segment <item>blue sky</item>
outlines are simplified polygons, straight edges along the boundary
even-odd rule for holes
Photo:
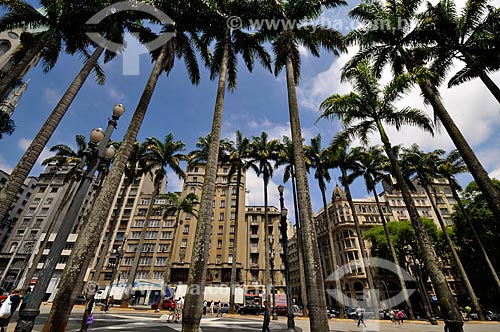
[[[159,81],[138,138],[140,142],[149,136],[163,137],[171,131],[175,138],[186,143],[187,151],[194,149],[197,139],[210,131],[216,91],[216,82],[210,81],[208,73],[204,68],[199,86],[192,86],[187,77],[182,61],[177,60],[174,69],[170,76],[163,75]],[[118,56],[114,61],[102,66],[108,76],[105,85],[100,87],[92,76],[88,79],[47,146],[63,143],[74,146],[74,138],[78,133],[87,136],[93,127],[105,127],[113,105],[122,102],[127,110],[119,121],[118,128],[113,135],[113,139],[121,140],[129,123],[152,67],[149,57],[144,53],[140,58],[140,70],[137,76],[123,75],[123,55]],[[233,139],[237,128],[249,137],[266,131],[271,138],[280,138],[284,135],[290,136],[289,129],[286,86],[283,74],[277,77],[258,66],[251,75],[240,65],[237,91],[226,94],[222,137]],[[9,171],[13,168],[82,65],[81,59],[63,55],[51,73],[43,74],[38,66],[26,76],[33,78],[13,117],[17,127],[13,135],[4,137],[0,142],[0,168]],[[498,148],[500,122],[499,105],[479,81],[474,81],[452,89],[441,89],[445,104],[486,168],[493,176],[500,177],[500,156]],[[307,142],[319,132],[323,138],[324,147],[339,130],[339,125],[323,120],[316,124],[318,104],[332,93],[347,93],[350,86],[340,83],[338,71],[355,50],[351,49],[351,53],[338,58],[325,52],[319,60],[303,50],[302,79],[298,89],[298,93],[303,132]],[[395,144],[402,143],[406,145],[417,142],[425,150],[440,148],[451,150],[453,146],[443,129],[433,138],[413,128],[404,128],[400,133],[390,129],[391,137]],[[256,205],[263,204],[261,179],[257,178],[253,172],[249,172],[247,180],[248,204]],[[347,29],[355,24],[346,18],[347,8],[324,14],[324,21]],[[421,102],[418,90],[414,89],[399,103],[425,109],[431,114],[432,110]],[[282,170],[277,170],[269,188],[271,204],[278,206],[277,184],[282,183]],[[314,179],[310,178],[311,193],[314,212],[321,207],[321,198]],[[368,196],[362,182],[357,180],[353,187],[354,196],[359,198]],[[181,189],[181,182],[172,175],[169,179],[168,191]],[[141,49],[132,38],[128,38],[129,43],[127,52],[133,54]],[[292,205],[291,190],[286,183],[285,203],[291,211]],[[39,164],[32,170],[32,175],[37,175],[43,170]],[[465,184],[471,180],[471,176],[463,176],[460,180]],[[500,84],[500,74],[492,74],[494,81]],[[328,191],[329,198],[335,184],[334,179]],[[332,172],[332,179],[338,178],[338,170]],[[47,148],[41,159],[50,155]]]

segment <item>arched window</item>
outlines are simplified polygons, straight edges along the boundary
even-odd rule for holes
[[[12,253],[16,251],[18,244],[17,242],[13,242],[11,245],[10,251],[8,252]]]
[[[1,41],[0,39],[0,57],[7,53],[10,50],[11,46],[10,42],[7,40],[2,39]]]

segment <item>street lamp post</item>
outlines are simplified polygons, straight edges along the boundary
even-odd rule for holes
[[[274,320],[278,320],[276,309],[275,279],[274,262],[275,257],[275,253],[273,248],[274,242],[274,240],[271,236],[269,240],[270,244],[270,258],[271,278],[271,283],[272,303],[272,319]]]
[[[36,318],[40,312],[40,306],[43,300],[47,288],[66,244],[67,239],[73,228],[89,190],[94,180],[94,173],[98,170],[102,163],[110,159],[114,156],[115,151],[112,146],[108,147],[111,135],[117,125],[117,121],[125,110],[122,104],[118,104],[113,107],[113,113],[112,117],[108,122],[108,126],[105,132],[100,128],[92,130],[90,136],[90,141],[80,164],[80,171],[88,163],[87,167],[84,171],[76,192],[58,231],[49,253],[41,271],[38,277],[37,282],[30,296],[30,300],[24,309],[19,314],[19,319],[15,328],[15,332],[31,332]]]
[[[119,265],[123,254],[123,250],[121,246],[116,249],[115,254],[116,252],[116,261],[113,266],[112,275],[112,276],[109,287],[107,291],[106,297],[106,301],[105,304],[107,310],[108,308],[109,300],[111,293],[115,276],[117,274],[118,268]],[[118,281],[119,283],[120,276],[119,274],[118,277]]]
[[[284,186],[280,185],[278,189],[280,197],[280,207],[281,211],[280,228],[282,238],[283,254],[283,260],[285,272],[285,288],[287,304],[287,331],[296,331],[295,328],[294,316],[292,304],[291,282],[290,277],[290,267],[288,253],[287,223],[287,215],[288,211],[284,205],[284,199],[283,195],[284,191]]]

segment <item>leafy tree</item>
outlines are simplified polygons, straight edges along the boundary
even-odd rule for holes
[[[251,145],[250,140],[246,137],[237,129],[236,136],[236,140],[228,151],[228,162],[231,166],[231,167],[228,173],[228,179],[232,179],[236,172],[236,198],[234,234],[234,242],[231,254],[232,255],[230,288],[229,313],[234,313],[235,301],[235,293],[237,269],[236,270],[237,258],[237,244],[239,224],[240,200],[241,182],[243,174],[248,168],[247,158],[249,157]],[[228,184],[230,187],[233,181],[229,180]]]
[[[440,156],[445,152],[442,150],[437,150],[427,153],[423,152],[417,144],[413,144],[410,148],[404,148],[401,160],[401,165],[403,169],[407,174],[407,178],[411,177],[416,175],[420,184],[424,189],[430,201],[444,235],[445,240],[452,255],[454,264],[458,269],[460,276],[464,283],[473,305],[481,320],[485,320],[477,297],[473,289],[466,272],[456,250],[455,245],[449,235],[447,229],[437,205],[437,195],[435,187],[433,187],[433,180],[437,175],[437,166],[440,160]],[[433,191],[431,194],[431,188]]]
[[[353,166],[351,177],[355,177],[362,176],[364,180],[367,189],[369,193],[372,192],[375,198],[380,219],[381,219],[387,242],[387,246],[390,253],[390,260],[392,260],[396,266],[398,277],[408,311],[410,315],[410,319],[414,319],[414,314],[410,299],[408,295],[404,278],[400,269],[400,266],[387,224],[380,202],[376,188],[376,185],[383,180],[387,178],[388,174],[385,172],[388,170],[390,163],[388,159],[383,153],[383,149],[379,146],[374,146],[367,148],[356,147],[358,157]]]
[[[228,19],[235,16],[242,17],[242,22],[248,27],[248,15],[252,18],[267,16],[260,16],[264,3],[258,2],[249,3],[245,1],[218,1],[209,3],[205,13],[206,19],[202,28],[202,41],[204,45],[214,44],[214,50],[209,65],[211,79],[218,78],[216,99],[206,166],[198,220],[196,229],[194,249],[192,253],[191,264],[188,276],[188,287],[195,285],[200,288],[200,292],[187,294],[185,300],[183,332],[198,332],[203,304],[203,294],[206,282],[206,274],[211,230],[212,204],[215,191],[216,175],[217,171],[225,92],[226,88],[235,90],[237,82],[237,72],[238,54],[242,55],[243,60],[248,70],[252,71],[255,59],[258,59],[265,68],[270,69],[270,58],[263,46],[263,42],[254,35],[240,30],[231,30],[227,23]]]
[[[277,76],[285,69],[286,75],[291,135],[293,150],[294,165],[296,174],[298,203],[301,216],[301,226],[304,267],[307,291],[307,301],[310,318],[310,329],[318,332],[329,331],[328,322],[324,308],[326,304],[322,272],[321,274],[318,246],[312,218],[312,212],[303,143],[296,91],[296,87],[299,83],[301,59],[299,49],[301,45],[315,57],[319,57],[320,49],[323,48],[337,55],[346,50],[342,34],[333,29],[318,25],[314,25],[310,22],[321,15],[324,9],[333,9],[347,3],[342,0],[308,1],[293,0],[275,2],[277,8],[273,8],[273,17],[287,23],[276,28],[260,32],[265,39],[271,42],[274,55],[274,71]],[[292,22],[294,27],[285,26]]]
[[[500,89],[487,74],[490,69],[497,69],[500,64],[500,59],[498,55],[498,48],[492,45],[492,39],[496,38],[490,29],[493,22],[499,20],[498,11],[489,6],[489,1],[468,0],[462,12],[458,14],[455,2],[450,0],[442,0],[434,5],[427,3],[427,8],[420,18],[421,23],[418,28],[418,33],[430,40],[430,51],[443,62],[451,65],[452,59],[457,58],[465,62],[466,67],[459,71],[448,83],[448,87],[462,83],[476,77],[480,79],[500,103]],[[490,66],[491,61],[495,62]]]
[[[265,223],[264,233],[265,255],[265,277],[266,295],[267,303],[271,303],[270,298],[271,292],[269,288],[270,282],[270,258],[269,235],[268,228],[269,224],[268,207],[268,188],[269,182],[273,175],[274,166],[270,163],[277,160],[280,149],[280,144],[279,140],[268,140],[268,136],[266,132],[262,132],[260,136],[253,136],[252,141],[250,144],[250,150],[248,164],[248,168],[253,169],[258,176],[262,176],[264,187],[264,203],[265,213],[264,217]]]
[[[347,68],[354,68],[363,60],[370,59],[374,60],[376,73],[381,74],[383,68],[386,64],[390,65],[394,75],[398,75],[406,71],[415,76],[424,98],[433,108],[435,117],[440,121],[463,158],[475,180],[479,185],[496,217],[500,220],[500,193],[493,185],[491,179],[446,109],[439,95],[437,87],[443,78],[445,70],[439,62],[427,69],[424,65],[428,59],[426,48],[418,47],[423,41],[415,31],[417,11],[422,3],[422,0],[395,0],[385,1],[375,0],[368,2],[363,2],[350,11],[350,15],[362,23],[361,27],[349,33],[348,38],[351,42],[359,44],[361,50],[346,64]]]
[[[14,122],[6,112],[2,111],[0,111],[0,139],[2,139],[4,133],[10,135],[14,132],[15,128],[15,124]]]
[[[177,233],[180,223],[181,225],[180,218],[181,213],[188,213],[196,217],[197,217],[197,209],[194,207],[199,204],[197,194],[189,193],[183,199],[178,193],[171,192],[157,196],[158,198],[167,200],[165,204],[155,208],[158,210],[163,210],[163,218],[165,219],[170,216],[175,216],[172,246],[171,253],[173,252],[173,247],[177,238]],[[163,282],[164,282],[161,294],[161,299],[158,307],[161,308],[163,303],[165,287],[169,284],[171,276],[172,254],[170,254],[167,259]]]
[[[479,264],[485,258],[481,256],[481,251],[475,250],[474,241],[474,236],[471,232],[469,223],[462,211],[458,210],[453,216],[454,225],[450,233],[458,247],[464,266],[474,272],[470,276],[472,284],[480,297],[483,304],[484,308],[498,308],[498,298],[499,292],[493,288],[491,282],[485,282],[485,275],[492,274],[487,265]],[[470,222],[472,222],[481,242],[491,261],[492,266],[497,269],[500,265],[500,227],[497,221],[489,207],[481,191],[475,182],[471,182],[462,194],[462,201],[467,215],[471,218]],[[500,181],[496,179],[492,179],[495,186],[500,189]]]
[[[485,248],[481,240],[474,224],[468,214],[461,199],[457,192],[462,190],[455,177],[456,174],[464,173],[468,171],[466,166],[457,150],[453,150],[446,155],[446,157],[441,159],[437,168],[438,173],[446,178],[450,185],[452,194],[459,208],[459,211],[471,229],[476,245],[480,250],[484,259],[486,262],[491,276],[492,276],[497,288],[497,290],[500,294],[500,280]]]
[[[338,265],[335,250],[334,252],[335,244],[333,238],[333,231],[332,229],[333,223],[330,219],[330,214],[328,208],[328,204],[326,196],[326,183],[329,183],[331,179],[329,172],[330,169],[334,167],[331,156],[331,149],[321,149],[321,135],[319,134],[312,138],[309,146],[304,147],[305,156],[309,163],[306,165],[315,170],[314,177],[317,179],[319,188],[321,193],[325,219],[327,225],[329,245],[330,247],[330,254],[332,267],[332,271],[336,270]],[[339,314],[340,318],[344,318],[344,306],[338,301],[337,306],[339,309]],[[335,286],[336,290],[341,291],[341,286],[340,281],[337,277],[335,280]]]
[[[169,168],[181,179],[185,178],[185,174],[180,166],[180,162],[187,159],[182,152],[185,148],[185,144],[181,141],[174,141],[173,133],[169,133],[162,142],[154,137],[147,138],[144,143],[144,158],[146,163],[142,172],[150,174],[153,180],[153,188],[145,218],[145,221],[142,229],[132,265],[128,275],[127,285],[122,300],[127,303],[135,280],[135,276],[138,269],[145,238],[149,224],[150,218],[153,214],[155,201],[160,193],[161,185],[166,178],[166,169]]]
[[[392,171],[408,211],[411,222],[418,236],[419,249],[423,252],[424,262],[432,281],[446,321],[446,325],[450,332],[462,332],[461,315],[443,273],[439,268],[439,264],[435,250],[421,220],[400,166],[385,129],[384,122],[395,126],[398,130],[404,125],[414,125],[428,132],[433,133],[430,119],[420,110],[409,107],[397,109],[394,103],[412,85],[407,76],[398,76],[392,80],[383,88],[379,86],[378,79],[374,70],[366,61],[361,61],[357,67],[345,69],[342,78],[351,82],[354,88],[352,92],[345,95],[334,94],[325,100],[321,105],[323,112],[322,118],[337,118],[345,130],[336,136],[335,140],[341,144],[346,141],[357,138],[366,144],[371,133],[378,132],[386,153],[390,160]]]

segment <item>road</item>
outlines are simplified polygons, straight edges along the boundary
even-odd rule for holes
[[[107,313],[96,311],[94,323],[87,331],[92,332],[104,331],[143,332],[172,332],[181,330],[181,324],[169,323],[164,322],[160,319],[161,315],[150,311],[127,310],[114,308]],[[402,325],[395,325],[388,321],[373,321],[367,320],[367,329],[358,328],[354,320],[341,320],[331,319],[330,324],[330,332],[337,332],[443,332],[443,326],[441,321],[437,327],[424,322],[406,322]],[[202,318],[201,326],[202,332],[260,332],[262,325],[262,317],[236,315],[219,318],[208,316]],[[466,322],[464,326],[464,332],[500,332],[500,323],[496,322],[479,323],[475,322]],[[66,332],[78,332],[82,314],[82,307],[76,306],[72,313]],[[51,306],[42,307],[42,313],[37,319],[33,332],[40,331],[47,317],[48,310]],[[270,327],[273,332],[283,331],[286,327],[286,317],[279,317],[279,321],[272,321]],[[296,318],[297,332],[310,332],[308,319]],[[14,331],[16,319],[13,319],[7,331],[10,332]]]

